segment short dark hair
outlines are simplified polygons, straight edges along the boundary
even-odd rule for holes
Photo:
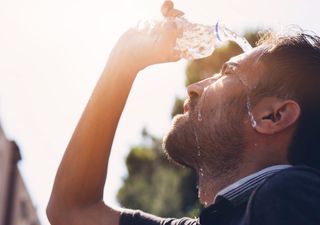
[[[273,32],[269,32],[259,41],[259,45],[265,50],[260,59],[261,64],[263,68],[262,75],[263,79],[259,83],[255,95],[260,97],[265,96],[275,96],[285,99],[291,99],[297,102],[301,108],[301,115],[298,120],[296,129],[288,150],[288,159],[291,164],[296,165],[306,165],[320,169],[320,37],[311,32],[304,31],[296,28],[285,34],[277,34]]]

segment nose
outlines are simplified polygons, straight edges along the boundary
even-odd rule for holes
[[[193,97],[200,97],[202,94],[204,90],[204,86],[202,85],[199,82],[197,83],[192,84],[187,87],[187,91],[190,98]]]

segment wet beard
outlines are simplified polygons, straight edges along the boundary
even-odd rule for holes
[[[244,144],[243,132],[242,130],[245,111],[245,99],[237,97],[230,100],[222,106],[215,107],[220,111],[209,110],[209,113],[202,114],[202,121],[198,121],[195,113],[179,115],[174,118],[171,129],[164,139],[163,146],[165,151],[170,158],[177,163],[193,169],[199,172],[200,169],[213,178],[227,175],[237,169],[241,161]],[[244,107],[238,107],[242,105]]]
[[[185,115],[179,115],[175,116],[173,120],[171,129],[164,138],[163,143],[163,148],[170,161],[171,158],[175,162],[182,165],[193,169],[197,168],[198,161],[197,156],[197,150],[196,152],[197,147],[194,128],[194,119],[190,118],[189,114]]]

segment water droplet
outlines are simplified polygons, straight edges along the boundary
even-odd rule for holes
[[[198,148],[200,148],[198,137],[196,132],[194,130],[195,139],[197,147]]]
[[[249,111],[248,114],[250,118],[251,124],[251,125],[254,129],[255,127],[256,129],[257,123],[252,113],[252,112]]]
[[[257,123],[251,110],[251,104],[249,96],[247,98],[247,104],[246,104],[248,112],[249,117],[251,122],[251,126],[254,128],[256,128],[257,124]]]
[[[200,152],[201,148],[199,144],[198,143],[197,148],[198,151],[197,154],[199,158],[201,155],[201,150]]]
[[[198,136],[195,130],[194,129],[195,142],[196,142],[197,154],[200,158],[201,155],[201,148],[199,142]]]
[[[201,122],[202,120],[202,115],[200,109],[199,110],[197,117],[198,121]]]
[[[199,175],[203,177],[204,175],[203,169],[201,167],[199,170]]]
[[[203,120],[202,113],[201,111],[205,100],[208,88],[209,87],[205,87],[199,100],[198,107],[197,119],[200,123]]]

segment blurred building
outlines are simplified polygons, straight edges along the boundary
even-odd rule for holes
[[[18,168],[17,164],[21,158],[20,152],[18,147],[16,143],[7,139],[0,125],[0,225],[40,225],[36,210],[29,195]]]

